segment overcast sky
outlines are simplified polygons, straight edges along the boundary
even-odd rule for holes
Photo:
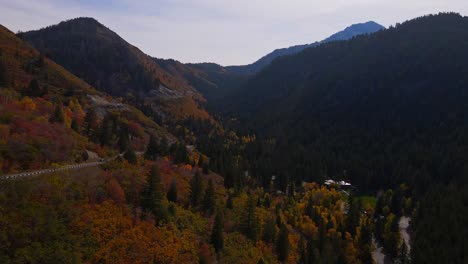
[[[418,16],[445,11],[455,11],[464,15],[468,15],[468,0],[151,0],[0,0],[0,23],[13,31],[38,29],[65,20],[82,16],[93,17],[148,54],[160,58],[172,58],[184,62],[214,62],[224,65],[235,65],[251,63],[274,49],[318,41],[352,24],[372,20],[386,27]]]

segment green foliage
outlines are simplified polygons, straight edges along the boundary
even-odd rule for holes
[[[277,232],[276,223],[275,219],[271,218],[266,221],[263,228],[263,240],[268,243],[274,243],[276,240],[276,234]]]
[[[152,160],[156,160],[160,153],[159,145],[156,139],[152,134],[150,137],[150,138],[145,154],[144,153],[145,159]]]
[[[287,229],[286,225],[282,224],[280,230],[277,241],[276,242],[276,250],[279,262],[284,262],[287,260],[289,252],[290,247],[288,235],[289,233]]]
[[[137,164],[138,160],[136,154],[133,150],[134,149],[129,148],[124,154],[125,161],[126,160],[131,164],[135,164],[133,165]]]
[[[80,128],[77,120],[75,119],[77,118],[73,118],[70,126],[75,132],[80,133]]]
[[[159,169],[156,165],[152,166],[148,175],[146,184],[142,192],[141,202],[141,206],[144,211],[148,213],[152,213],[156,219],[157,223],[163,223],[168,220],[168,216],[167,203],[165,192],[164,192]]]
[[[240,221],[239,228],[241,231],[245,236],[253,241],[256,241],[258,237],[260,227],[259,225],[259,221],[258,217],[256,213],[256,201],[255,197],[251,195],[248,199],[244,209],[240,217]]]
[[[168,201],[176,203],[177,201],[178,195],[176,178],[173,178],[169,187],[169,189],[167,193],[167,197]]]
[[[200,204],[203,196],[203,181],[198,171],[197,171],[193,177],[190,182],[190,203],[193,208],[197,208]]]
[[[9,82],[8,79],[7,69],[2,55],[0,50],[0,86],[5,87],[7,86]]]
[[[205,194],[203,200],[203,209],[209,213],[210,214],[212,214],[214,211],[216,204],[216,200],[214,184],[211,178],[208,182],[208,185],[205,191]]]
[[[65,120],[65,117],[63,111],[62,105],[59,103],[60,104],[56,104],[54,111],[49,120],[49,122],[54,123],[61,123],[63,124]]]
[[[211,236],[211,242],[217,253],[223,249],[224,245],[224,238],[223,234],[224,230],[224,217],[221,211],[218,211],[216,214],[212,231]]]

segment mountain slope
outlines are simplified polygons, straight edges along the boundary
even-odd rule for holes
[[[34,31],[23,33],[20,36],[46,55],[59,63],[75,74],[100,90],[115,96],[122,96],[135,104],[143,104],[152,105],[155,111],[164,117],[173,116],[177,118],[182,118],[190,115],[207,118],[208,114],[198,106],[199,102],[204,102],[203,97],[192,87],[183,81],[173,76],[159,66],[155,61],[135,47],[128,43],[114,32],[104,26],[92,18],[79,18],[62,22],[57,25]],[[186,112],[173,111],[174,105],[180,105]]]
[[[347,40],[359,35],[367,34],[376,32],[386,28],[372,21],[368,21],[370,22],[354,24],[341,31],[336,33],[325,39],[321,41],[309,44],[292,46],[293,47],[277,49],[261,58],[252,64],[240,66],[227,66],[226,69],[234,73],[241,74],[253,74],[258,72],[262,69],[267,66],[275,59],[281,56],[297,54],[307,48],[313,47],[325,43],[333,41],[343,40]]]
[[[172,59],[167,60],[163,59],[153,58],[157,63],[168,72],[179,79],[184,80],[185,83],[194,87],[207,99],[207,107],[215,105],[217,101],[227,92],[241,86],[248,78],[248,76],[231,72],[224,67],[220,65],[212,63],[184,64]]]
[[[468,54],[466,50],[468,35],[468,18],[453,14],[442,14],[412,20],[393,28],[370,35],[357,37],[350,41],[329,43],[306,50],[296,55],[279,58],[240,89],[223,101],[232,116],[239,116],[261,134],[284,139],[290,147],[297,144],[306,148],[304,156],[319,167],[310,171],[305,175],[340,175],[346,169],[347,175],[364,186],[379,186],[383,183],[390,184],[403,180],[412,182],[423,190],[430,182],[420,181],[419,175],[442,181],[447,181],[462,174],[464,164],[468,155],[466,145],[458,142],[466,142],[468,108],[466,104],[468,93]]]
[[[9,172],[48,167],[55,163],[62,164],[84,160],[82,156],[85,149],[96,151],[102,156],[117,151],[119,143],[123,147],[131,147],[137,150],[144,150],[149,133],[162,137],[166,137],[173,142],[173,136],[139,111],[132,107],[98,92],[91,86],[51,60],[43,56],[35,49],[4,27],[0,25],[0,174]],[[115,126],[110,130],[103,130],[103,124],[111,124]],[[103,135],[109,135],[109,139],[105,142],[101,141]],[[122,129],[128,130],[128,135],[123,137]],[[94,119],[90,118],[90,112],[94,113]]]

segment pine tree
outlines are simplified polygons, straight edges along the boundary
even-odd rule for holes
[[[211,242],[216,251],[217,252],[218,252],[223,249],[224,244],[223,237],[224,221],[222,212],[218,210],[216,214],[212,231],[211,236]]]
[[[250,196],[247,202],[246,207],[243,211],[242,215],[240,216],[241,218],[240,228],[243,234],[250,239],[254,241],[258,240],[257,239],[258,232],[259,228],[259,222],[258,218],[256,214],[256,200],[254,196]]]
[[[127,149],[129,144],[129,132],[128,127],[126,124],[122,124],[120,128],[119,138],[118,143],[119,149],[121,152]]]
[[[169,150],[169,146],[167,138],[165,136],[161,139],[159,148],[160,150],[160,155],[164,156],[168,155]]]
[[[134,151],[132,151],[134,150],[130,148],[124,153],[124,157],[129,163],[134,165],[137,164],[137,157]]]
[[[7,69],[3,60],[1,52],[0,53],[0,86],[7,86],[8,84]]]
[[[167,203],[161,181],[159,169],[155,164],[151,169],[149,173],[147,178],[147,182],[144,189],[142,193],[141,202],[142,210],[148,213],[152,213],[155,217],[158,223],[163,223],[167,220],[168,216]]]
[[[208,183],[208,185],[206,189],[205,194],[203,201],[203,206],[204,210],[211,214],[214,210],[216,201],[215,196],[215,192],[214,185],[212,179],[210,179]]]
[[[268,219],[265,223],[263,229],[263,240],[266,242],[270,243],[274,243],[276,239],[276,232],[277,234],[276,227],[276,223],[274,219]]]
[[[176,151],[174,159],[175,163],[188,163],[189,160],[186,147],[184,144],[177,144],[176,149]]]
[[[99,137],[99,141],[102,147],[103,146],[110,146],[112,145],[113,133],[113,120],[110,114],[108,114],[103,120],[99,129],[98,133]]]
[[[288,231],[286,225],[282,224],[280,230],[276,245],[276,250],[279,262],[285,262],[288,258],[290,245],[289,244]]]
[[[167,199],[172,202],[176,203],[177,201],[177,195],[178,197],[177,190],[177,185],[176,178],[173,178],[173,179],[169,188],[167,195]]]
[[[158,143],[156,139],[152,134],[150,137],[150,138],[145,154],[144,153],[145,159],[152,160],[156,160],[160,153]]]
[[[80,133],[80,130],[78,122],[75,117],[74,119],[73,117],[71,124],[71,130],[72,128],[75,132]]]
[[[64,123],[65,119],[63,111],[62,106],[59,102],[55,107],[54,112],[51,117],[50,116],[49,122],[54,123]]]
[[[203,182],[201,176],[198,171],[197,171],[194,176],[191,180],[190,184],[191,188],[190,193],[190,204],[195,208],[199,206],[202,198],[203,192]]]
[[[231,209],[233,209],[233,200],[231,195],[229,193],[226,204],[226,208]]]
[[[89,137],[91,134],[91,130],[95,128],[97,121],[97,117],[96,112],[94,108],[93,108],[87,112],[85,118],[86,129],[86,133]]]

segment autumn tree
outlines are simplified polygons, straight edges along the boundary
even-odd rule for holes
[[[161,223],[166,221],[168,217],[167,202],[161,181],[159,166],[153,165],[150,170],[147,177],[147,182],[143,190],[141,200],[141,206],[144,211],[148,213],[152,213],[155,217],[157,222]]]
[[[172,202],[176,203],[177,201],[178,194],[177,191],[177,184],[175,176],[172,180],[171,185],[170,183],[169,189],[167,193],[167,199]]]
[[[203,181],[199,172],[197,171],[193,177],[190,182],[190,202],[191,206],[195,208],[199,206],[202,198],[203,192]]]
[[[214,185],[212,180],[211,178],[208,182],[208,186],[207,186],[203,200],[203,209],[209,213],[213,213],[215,206],[216,201]]]
[[[223,249],[224,243],[223,233],[224,227],[224,218],[222,213],[219,209],[216,214],[212,231],[211,236],[211,242],[216,251],[217,252],[218,252]]]

